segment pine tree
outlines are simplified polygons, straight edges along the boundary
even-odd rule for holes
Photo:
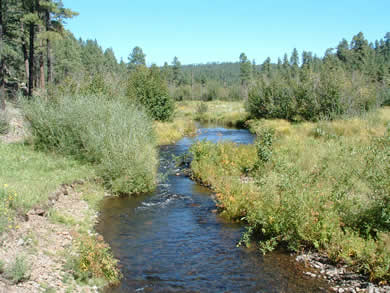
[[[172,74],[173,82],[175,85],[179,85],[181,81],[180,79],[181,75],[181,64],[178,58],[178,57],[175,56],[172,62]]]
[[[353,37],[351,44],[352,55],[353,61],[354,69],[363,70],[367,61],[369,60],[367,60],[369,53],[370,48],[369,47],[368,42],[364,37],[363,33],[359,32],[358,34]]]
[[[264,71],[264,72],[268,78],[269,77],[271,76],[271,58],[269,57],[267,57],[263,63],[262,66],[262,71]]]
[[[128,58],[129,62],[129,69],[132,70],[141,65],[146,65],[146,61],[145,59],[146,55],[143,52],[142,48],[138,46],[137,46],[135,47],[134,47],[131,53]]]

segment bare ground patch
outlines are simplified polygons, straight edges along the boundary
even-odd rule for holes
[[[0,292],[43,292],[50,289],[54,292],[97,292],[97,287],[82,285],[77,283],[72,277],[71,272],[64,270],[64,266],[67,261],[67,255],[74,239],[75,231],[81,228],[83,221],[93,223],[97,215],[88,207],[88,203],[82,200],[82,193],[76,191],[73,185],[64,185],[56,191],[51,198],[51,202],[44,208],[37,207],[29,212],[23,217],[26,219],[19,219],[16,224],[16,228],[1,236],[0,243],[0,258],[4,263],[6,272],[0,275]],[[28,280],[17,283],[10,281],[6,274],[7,269],[17,257],[23,257],[28,265]],[[55,213],[65,219],[62,224],[60,220],[50,217],[49,213]]]

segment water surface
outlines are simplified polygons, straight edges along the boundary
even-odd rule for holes
[[[183,176],[176,176],[177,170],[173,167],[172,156],[186,153],[193,141],[206,139],[215,142],[223,140],[230,140],[237,143],[252,143],[254,138],[248,131],[215,127],[213,128],[201,128],[196,138],[184,138],[175,145],[163,146],[160,150],[161,163],[160,172],[169,174],[164,182],[160,184],[155,192],[134,198],[109,198],[104,201],[101,211],[100,223],[97,228],[111,246],[115,256],[119,259],[124,277],[119,287],[107,289],[107,292],[326,292],[327,285],[322,281],[305,278],[300,267],[289,254],[276,252],[263,256],[255,249],[236,247],[244,229],[243,225],[227,222],[215,213],[216,206],[209,190]]]

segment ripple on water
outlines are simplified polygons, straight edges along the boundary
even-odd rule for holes
[[[106,199],[101,210],[101,220],[98,229],[110,244],[114,253],[120,260],[124,277],[119,287],[107,289],[107,292],[326,292],[327,285],[323,281],[307,278],[301,273],[302,269],[290,255],[276,252],[263,257],[256,249],[248,249],[236,246],[244,229],[242,225],[228,222],[213,212],[215,205],[209,190],[182,176],[167,176],[167,181],[159,185],[156,192],[138,197]],[[254,137],[245,130],[218,128],[214,129],[201,129],[197,138],[185,138],[174,145],[162,147],[160,153],[166,171],[173,166],[171,155],[180,155],[187,151],[190,145],[197,140],[207,139],[212,141],[229,140],[239,143],[252,143]]]

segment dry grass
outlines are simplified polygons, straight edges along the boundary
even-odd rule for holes
[[[195,124],[193,120],[176,119],[172,122],[154,122],[154,129],[157,137],[157,141],[158,145],[165,145],[174,143],[180,139],[184,136],[192,135],[196,132],[196,128]]]

